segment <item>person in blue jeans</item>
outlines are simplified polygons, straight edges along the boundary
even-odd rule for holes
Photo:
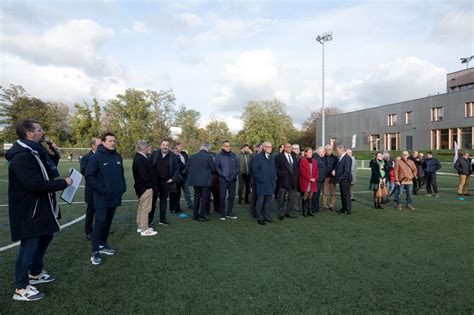
[[[40,300],[44,297],[44,293],[38,291],[35,285],[55,281],[56,277],[43,270],[43,260],[54,233],[60,230],[59,221],[59,209],[56,199],[55,192],[63,189],[72,184],[72,179],[68,177],[64,179],[53,179],[59,176],[56,166],[59,161],[59,156],[53,144],[48,143],[48,147],[44,147],[41,143],[44,136],[43,130],[38,122],[31,120],[20,121],[16,127],[16,132],[19,138],[12,147],[6,152],[5,157],[8,162],[8,194],[11,241],[21,241],[15,267],[15,281],[16,289],[13,296],[13,300],[20,301],[35,301]]]

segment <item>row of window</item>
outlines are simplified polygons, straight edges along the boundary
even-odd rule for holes
[[[435,107],[431,109],[431,121],[439,121],[443,120],[444,114],[443,107]],[[474,117],[474,102],[465,103],[465,118],[470,118]],[[397,126],[397,113],[387,114],[387,126]],[[405,114],[405,125],[413,124],[413,112],[408,110]]]

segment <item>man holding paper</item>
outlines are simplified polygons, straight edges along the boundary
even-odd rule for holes
[[[73,183],[70,178],[62,179],[53,179],[59,176],[55,163],[45,148],[40,144],[44,135],[43,131],[38,122],[31,120],[26,120],[19,123],[15,129],[19,139],[5,155],[9,163],[9,171],[8,194],[10,226],[12,241],[21,241],[15,268],[15,275],[16,289],[12,299],[19,301],[35,301],[43,298],[45,294],[38,291],[33,285],[55,281],[56,277],[47,273],[43,270],[43,258],[50,243],[53,238],[53,233],[60,230],[59,220],[59,208],[56,200],[55,191],[62,190]]]
[[[115,255],[115,250],[108,246],[107,241],[112,221],[117,207],[121,205],[122,195],[126,191],[126,187],[122,157],[116,151],[116,137],[114,133],[108,132],[103,135],[102,139],[102,143],[95,154],[91,156],[85,174],[86,182],[92,189],[94,193],[95,219],[92,234],[92,252],[91,261],[94,266],[103,263],[100,254],[111,255]]]

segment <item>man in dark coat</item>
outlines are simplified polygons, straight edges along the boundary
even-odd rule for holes
[[[295,205],[298,183],[299,171],[296,154],[292,154],[292,147],[290,143],[283,144],[283,151],[275,156],[275,164],[277,171],[278,179],[277,186],[279,191],[278,196],[278,207],[279,219],[282,220],[286,217],[289,218],[295,218],[291,212]],[[287,200],[285,209],[285,199]]]
[[[159,224],[165,226],[169,224],[166,217],[168,199],[170,192],[176,192],[176,182],[178,182],[180,166],[175,154],[170,151],[170,145],[168,140],[162,140],[159,150],[154,151],[150,156],[152,177],[154,181],[154,190],[152,210],[149,215],[149,224],[152,225],[153,220],[156,207],[156,203],[159,195],[160,203],[159,205],[160,209],[160,219]]]
[[[91,264],[96,265],[103,263],[100,254],[111,255],[115,255],[115,250],[110,247],[107,242],[112,221],[117,207],[121,205],[122,196],[126,189],[122,156],[116,151],[116,137],[114,133],[108,132],[101,137],[102,143],[98,148],[96,153],[91,156],[85,173],[86,181],[88,185],[92,188],[94,195],[95,219],[92,234],[92,249]]]
[[[85,223],[85,230],[87,240],[92,240],[91,236],[93,224],[95,209],[94,211],[93,195],[93,191],[86,181],[85,188],[85,192],[84,199],[87,205]],[[90,143],[91,147],[91,151],[83,157],[80,161],[80,172],[84,177],[90,157],[96,152],[98,147],[101,143],[101,139],[97,138],[92,138]]]
[[[174,152],[176,156],[177,160],[179,164],[179,174],[178,179],[176,183],[176,192],[170,193],[170,208],[171,212],[181,212],[182,210],[180,204],[181,194],[183,190],[188,209],[192,209],[193,205],[192,200],[190,194],[188,182],[188,178],[186,170],[187,161],[189,160],[189,156],[186,152],[182,150],[182,143],[176,143],[174,147]]]
[[[326,165],[325,161],[323,159],[325,155],[325,149],[322,147],[318,147],[313,155],[313,157],[316,161],[318,166],[319,174],[317,181],[317,191],[313,194],[312,203],[312,207],[313,213],[317,213],[320,212],[320,203],[319,201],[323,185],[327,174]]]
[[[252,171],[255,178],[257,200],[256,203],[256,218],[259,225],[264,225],[268,222],[272,222],[270,208],[272,197],[275,191],[277,175],[275,164],[275,157],[272,153],[272,145],[269,141],[262,144],[263,148],[263,152],[257,155],[252,161]]]
[[[332,154],[334,148],[330,145],[325,145],[325,156],[322,158],[326,165],[326,176],[322,190],[322,199],[323,207],[327,208],[332,211],[334,211],[336,187],[336,181],[334,177],[333,172],[338,162],[338,158]],[[330,195],[329,204],[327,201],[327,196],[328,190]]]
[[[43,131],[38,122],[30,120],[24,120],[17,125],[16,130],[19,139],[6,153],[5,157],[9,162],[8,167],[9,171],[8,194],[10,226],[12,241],[21,241],[15,269],[15,275],[16,289],[12,299],[20,301],[33,301],[41,299],[45,296],[32,285],[54,281],[55,277],[43,271],[43,258],[55,232],[60,230],[58,219],[59,211],[54,192],[64,189],[73,182],[69,177],[65,179],[54,179],[58,174],[50,165],[54,165],[46,150],[40,143],[44,136]]]
[[[219,199],[220,219],[225,220],[226,218],[233,219],[237,219],[233,212],[233,206],[235,199],[235,194],[237,178],[239,171],[239,163],[236,155],[231,150],[231,144],[228,140],[222,142],[222,149],[220,153],[216,155],[215,160],[219,184]],[[227,212],[225,205],[225,200],[228,192],[228,199]]]
[[[153,236],[158,233],[149,226],[148,215],[152,208],[153,188],[153,183],[150,170],[150,162],[148,158],[150,151],[150,146],[146,140],[140,140],[137,145],[137,152],[133,160],[132,167],[132,171],[135,183],[134,186],[135,191],[138,198],[137,215],[137,232],[141,234],[141,236]]]
[[[428,151],[425,158],[422,163],[422,167],[424,171],[426,184],[426,188],[427,192],[426,196],[432,196],[432,190],[437,198],[438,196],[438,190],[437,186],[436,173],[441,167],[441,163],[437,159],[433,157],[432,151]]]
[[[216,170],[215,163],[210,153],[210,145],[207,143],[203,143],[199,152],[194,154],[188,159],[187,170],[189,178],[189,185],[194,187],[194,196],[193,219],[202,222],[210,221],[205,215],[206,210],[209,199],[212,182],[212,175]]]
[[[336,182],[339,183],[340,189],[342,207],[337,213],[342,214],[350,215],[352,210],[351,205],[351,200],[350,187],[352,180],[352,160],[350,156],[346,152],[344,145],[338,145],[337,148],[337,153],[339,157],[338,161],[336,165],[335,169],[332,174],[335,178]]]
[[[463,199],[463,195],[468,196],[470,195],[468,191],[469,187],[469,179],[472,172],[472,162],[468,152],[466,150],[458,159],[455,163],[454,167],[458,172],[459,177],[459,181],[457,191],[459,197]]]
[[[260,143],[255,145],[254,151],[250,156],[249,164],[250,174],[250,190],[249,203],[249,207],[250,213],[253,218],[256,218],[256,213],[255,209],[256,201],[256,187],[255,178],[252,171],[252,161],[256,156],[262,152],[262,144]]]

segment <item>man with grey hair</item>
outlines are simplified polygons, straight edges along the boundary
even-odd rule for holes
[[[95,209],[94,208],[94,202],[93,191],[89,184],[88,184],[86,180],[85,187],[85,194],[84,199],[87,205],[86,212],[85,224],[84,228],[85,228],[86,237],[88,240],[92,240],[91,236],[94,218]],[[80,170],[83,177],[89,161],[91,156],[97,151],[97,147],[102,143],[101,139],[97,138],[92,138],[90,142],[91,149],[89,153],[82,157],[80,161]]]
[[[340,189],[341,201],[342,205],[341,209],[337,211],[339,214],[343,214],[350,215],[352,210],[351,204],[350,185],[352,181],[352,171],[351,173],[352,165],[352,161],[351,157],[347,154],[344,145],[337,145],[337,153],[339,157],[335,169],[332,173],[335,177],[336,182],[339,183]]]
[[[252,217],[256,218],[255,206],[256,204],[256,187],[255,178],[252,171],[252,162],[255,157],[262,152],[262,143],[257,143],[254,148],[254,152],[250,155],[249,166],[248,165],[250,172],[250,194],[249,199],[250,209],[250,213]]]
[[[189,159],[187,165],[187,172],[189,176],[189,186],[193,186],[194,190],[193,220],[201,222],[205,222],[210,220],[205,215],[210,195],[212,184],[212,175],[216,170],[216,165],[210,153],[210,147],[209,143],[205,142],[201,146],[200,151],[192,155]]]
[[[148,158],[151,148],[146,140],[140,140],[137,145],[137,152],[133,160],[132,166],[132,170],[135,183],[134,186],[135,191],[138,198],[137,219],[137,231],[142,236],[153,236],[157,234],[149,225],[148,217],[152,208],[153,192],[153,182],[151,177],[150,162]]]
[[[333,154],[333,145],[325,145],[325,155],[323,159],[326,165],[326,176],[324,184],[322,190],[322,199],[323,207],[327,208],[332,211],[334,211],[335,200],[336,196],[336,181],[334,177],[334,170],[338,162],[338,158]],[[330,195],[328,203],[327,201],[327,196],[328,190]]]
[[[256,202],[256,218],[259,225],[264,225],[268,222],[272,222],[270,208],[272,197],[275,191],[276,187],[277,174],[275,164],[275,157],[272,153],[272,145],[269,141],[262,144],[264,150],[254,158],[252,162],[252,171],[255,177],[257,201]]]
[[[319,175],[317,181],[317,191],[313,194],[312,203],[312,212],[315,213],[319,213],[320,211],[320,205],[319,200],[326,176],[326,165],[324,162],[323,158],[325,155],[325,149],[321,146],[319,146],[316,150],[313,156],[318,166]]]

